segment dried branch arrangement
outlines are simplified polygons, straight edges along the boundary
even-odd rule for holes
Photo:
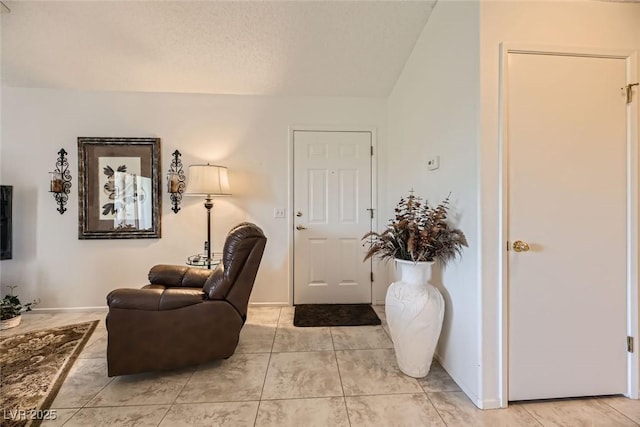
[[[374,257],[383,260],[397,259],[415,261],[433,261],[438,259],[445,265],[462,254],[462,247],[468,247],[467,239],[461,230],[450,226],[446,220],[449,207],[449,197],[434,207],[430,207],[426,201],[423,203],[421,198],[414,195],[412,190],[407,198],[402,198],[395,209],[395,219],[391,221],[383,232],[379,233],[373,231],[366,234],[362,239],[369,248],[364,260]]]

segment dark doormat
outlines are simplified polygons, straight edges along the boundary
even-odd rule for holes
[[[301,327],[350,326],[375,325],[380,325],[381,321],[373,309],[370,304],[302,304],[295,306],[294,326]]]

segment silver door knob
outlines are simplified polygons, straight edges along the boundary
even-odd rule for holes
[[[308,228],[301,225],[297,225],[296,228],[298,230],[305,230]]]

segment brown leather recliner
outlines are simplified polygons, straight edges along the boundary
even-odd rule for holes
[[[116,289],[107,296],[109,311],[106,321],[108,333],[107,359],[109,376],[113,376],[151,371],[177,369],[231,356],[237,347],[240,331],[246,319],[248,302],[266,243],[266,238],[260,228],[251,223],[242,223],[231,230],[226,239],[221,263],[215,271],[184,266],[156,265],[149,272],[149,284],[140,289]]]

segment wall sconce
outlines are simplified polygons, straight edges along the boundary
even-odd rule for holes
[[[169,170],[167,174],[167,190],[170,196],[170,199],[173,206],[172,211],[177,214],[181,207],[179,207],[185,188],[185,177],[181,160],[180,161],[181,153],[176,149],[173,154],[173,159],[171,162]]]
[[[69,164],[66,155],[68,154],[63,148],[57,153],[58,157],[56,163],[56,168],[54,172],[49,172],[50,176],[50,192],[53,193],[55,199],[58,205],[57,211],[62,214],[67,210],[64,206],[66,205],[71,186],[71,175],[68,169]]]

